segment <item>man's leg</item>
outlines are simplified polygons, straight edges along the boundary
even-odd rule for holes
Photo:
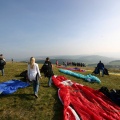
[[[104,75],[104,68],[102,71],[102,78]]]
[[[2,76],[4,76],[4,69],[0,70],[2,71]]]
[[[52,81],[52,77],[48,77],[48,86],[51,87]]]
[[[101,71],[99,68],[98,70],[99,76]]]
[[[101,68],[100,73],[102,74],[102,78],[104,75],[104,70],[102,69]],[[100,75],[100,74],[99,73],[99,75]]]

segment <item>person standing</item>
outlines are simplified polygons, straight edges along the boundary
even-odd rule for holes
[[[13,64],[13,57],[11,60]]]
[[[27,73],[29,81],[31,81],[33,84],[33,89],[35,97],[38,98],[38,97],[39,83],[40,85],[39,78],[43,79],[42,78],[40,72],[39,67],[37,63],[35,63],[35,59],[36,58],[32,57],[31,56],[30,61],[28,65],[28,69]]]
[[[52,81],[52,77],[54,74],[52,69],[53,67],[51,62],[50,61],[49,57],[47,57],[41,69],[41,72],[43,72],[45,77],[49,78],[48,79],[48,86],[51,87]]]
[[[100,60],[99,63],[97,65],[98,71],[100,76],[100,72],[102,72],[102,78],[104,75],[104,65]]]
[[[58,60],[56,60],[56,68],[58,65]]]
[[[4,65],[6,65],[6,62],[3,56],[3,54],[0,54],[0,69],[2,73],[2,76],[4,76]]]

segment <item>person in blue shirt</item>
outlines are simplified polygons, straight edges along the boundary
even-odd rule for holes
[[[101,71],[102,73],[102,78],[104,75],[104,65],[100,60],[99,63],[98,62],[97,67],[99,72],[99,76]]]

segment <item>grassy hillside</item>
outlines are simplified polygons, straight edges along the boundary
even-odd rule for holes
[[[120,60],[117,60],[109,62],[109,65],[116,65],[120,66]]]
[[[51,87],[47,87],[47,78],[44,77],[42,73],[43,78],[40,81],[39,97],[37,100],[33,95],[32,85],[26,88],[17,90],[16,92],[10,95],[0,96],[0,119],[3,120],[47,120],[62,120],[63,105],[61,103],[57,95],[57,89],[54,85]],[[90,87],[95,89],[99,89],[100,87],[105,86],[109,88],[107,89],[112,89],[112,88],[116,89],[120,89],[120,76],[115,75],[111,75],[102,77],[97,75],[97,77],[99,77],[101,81],[101,84],[93,83],[89,83],[84,81],[84,80],[73,77],[59,72],[58,70],[59,69],[54,66],[53,69],[55,74],[58,75],[63,75],[70,79],[74,81]],[[5,76],[1,76],[1,72],[0,75],[0,82],[4,82],[12,79],[21,80],[25,81],[24,80],[22,77],[19,77],[19,74],[23,71],[27,69],[27,63],[18,63],[20,62],[14,63],[8,62],[5,67]],[[91,73],[94,69],[95,68],[90,67],[86,67],[84,68],[80,68],[88,71],[81,73],[82,74],[86,75]],[[40,69],[42,65],[43,64],[39,64]],[[111,69],[110,73],[115,71]]]

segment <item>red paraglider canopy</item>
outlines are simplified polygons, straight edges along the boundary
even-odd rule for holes
[[[60,99],[64,106],[64,117],[63,115],[64,120],[81,120],[79,119],[86,120],[119,120],[120,118],[120,107],[118,106],[114,103],[102,93],[97,90],[95,90],[89,87],[73,82],[72,81],[67,79],[66,77],[62,76],[53,76],[52,79],[54,84],[59,88],[58,93],[58,95]]]

